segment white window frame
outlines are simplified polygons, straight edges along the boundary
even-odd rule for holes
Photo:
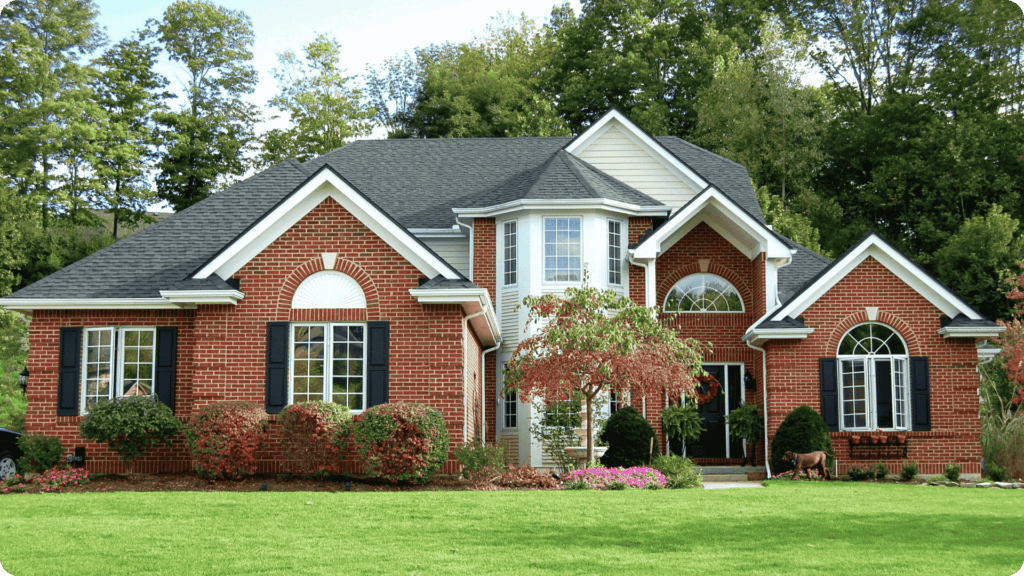
[[[502,245],[503,249],[503,286],[516,286],[518,283],[518,220],[510,220],[503,223]]]
[[[84,328],[82,336],[80,388],[80,414],[84,415],[88,413],[87,407],[89,398],[103,398],[98,395],[88,396],[88,369],[90,364],[88,360],[89,338],[90,333],[111,332],[111,342],[107,345],[111,359],[107,362],[110,381],[106,400],[125,396],[122,384],[124,380],[125,333],[132,331],[150,333],[152,337],[150,368],[150,396],[157,396],[157,387],[156,372],[157,339],[156,328],[149,326],[126,326],[122,327],[104,326]],[[102,365],[99,361],[92,365]],[[134,362],[139,366],[145,363]]]
[[[842,354],[837,350],[837,380],[839,400],[839,429],[845,431],[868,431],[873,430],[902,431],[911,430],[911,411],[910,360],[909,354],[876,354],[872,352],[861,354]],[[864,375],[862,387],[866,388],[864,401],[866,410],[864,426],[846,426],[846,401],[844,381],[844,374],[854,372],[845,369],[847,363],[852,364],[862,362]],[[877,388],[877,362],[891,362],[892,408],[893,427],[882,428],[878,427]],[[852,327],[844,333],[839,344],[840,349],[853,330],[866,325],[875,325],[884,327],[892,332],[902,345],[905,352],[909,351],[906,341],[895,328],[878,322],[865,322]],[[850,415],[856,417],[860,413],[853,413]],[[902,418],[903,426],[899,424]]]
[[[503,429],[518,429],[518,395],[514,392],[502,395],[502,419]]]
[[[623,261],[623,236],[622,231],[624,227],[622,220],[612,219],[608,219],[608,282],[610,285],[621,286],[623,283],[624,270]],[[618,230],[615,234],[618,238],[618,242],[614,244],[612,238],[613,234],[612,229],[613,225],[617,226]],[[619,276],[617,280],[613,279],[615,275]],[[616,269],[611,268],[614,265]]]
[[[338,327],[346,327],[359,326],[363,328],[362,367],[362,407],[358,409],[350,409],[351,414],[359,414],[367,408],[368,396],[367,360],[368,356],[368,328],[365,322],[294,322],[289,324],[288,395],[288,405],[294,404],[294,364],[295,334],[296,328],[307,327],[324,327],[324,359],[323,390],[321,400],[325,402],[333,402],[332,386],[333,374],[333,328]]]
[[[680,279],[672,285],[667,293],[663,302],[663,310],[665,313],[678,314],[740,314],[745,313],[745,302],[740,292],[733,284],[723,277],[707,272],[698,272],[686,276]],[[670,310],[667,308],[669,299],[678,286],[694,276],[709,277],[719,280],[724,283],[735,292],[741,306],[741,310]]]
[[[582,282],[583,272],[583,248],[584,224],[582,216],[549,216],[542,219],[542,243],[543,249],[542,258],[543,284],[575,285]],[[570,221],[568,232],[572,230],[571,221],[575,220],[579,222],[579,238],[578,242],[579,250],[579,268],[574,270],[570,264],[565,270],[567,276],[570,276],[573,272],[577,272],[577,279],[558,280],[558,279],[549,280],[548,255],[547,222],[565,220]],[[555,247],[555,263],[554,274],[557,278],[559,270],[557,263],[557,248],[559,244],[556,238]],[[571,240],[566,247],[572,248]],[[571,262],[571,256],[567,256]],[[556,230],[557,235],[557,223]]]

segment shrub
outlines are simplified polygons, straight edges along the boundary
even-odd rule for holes
[[[958,482],[960,477],[961,471],[961,465],[954,463],[950,463],[946,465],[944,474],[946,478],[953,482]]]
[[[900,475],[902,480],[908,482],[914,480],[919,473],[919,468],[918,463],[914,462],[909,462],[911,463],[904,462],[901,471]]]
[[[477,443],[470,443],[463,446],[455,447],[454,452],[456,457],[462,466],[463,474],[467,479],[474,480],[484,477],[492,478],[503,473],[505,469],[504,448],[500,445],[493,444],[489,445]]]
[[[664,475],[668,481],[666,487],[674,489],[703,488],[701,470],[688,459],[681,456],[669,455],[671,456],[660,456],[654,459],[652,466]]]
[[[927,483],[930,485],[934,485],[943,483],[948,482],[948,478],[943,475],[934,475],[927,479]]]
[[[356,448],[369,474],[391,481],[406,481],[427,482],[446,460],[449,449],[449,437],[442,414],[435,409],[412,403],[391,403],[371,407],[353,419],[352,434]],[[337,433],[335,437],[335,445],[342,446],[347,439],[347,434]]]
[[[783,456],[786,451],[791,451],[795,453],[808,453],[816,451],[823,451],[830,455],[827,465],[831,467],[834,460],[831,456],[833,452],[828,428],[823,419],[815,410],[807,406],[800,406],[789,413],[780,425],[771,443],[771,467],[773,471],[780,470],[792,469],[792,464],[784,460]]]
[[[982,454],[986,464],[986,469],[990,464],[996,464],[1006,468],[1009,477],[1018,478],[1024,478],[1024,409],[1018,409],[1016,415],[1008,411],[993,411],[988,414],[983,414],[981,420],[981,436]]]
[[[495,482],[496,485],[512,488],[556,489],[559,485],[549,471],[543,471],[527,466],[517,467],[513,465],[508,467],[506,471]]]
[[[988,464],[985,471],[988,478],[994,482],[1006,482],[1009,476],[1007,468],[996,464]]]
[[[884,479],[890,472],[886,465],[881,462],[879,462],[874,465],[873,470],[875,478],[880,480]]]
[[[230,479],[235,479],[255,473],[257,452],[261,449],[268,436],[269,425],[266,412],[262,406],[244,402],[230,401],[211,404],[201,409],[185,428],[185,433],[192,452],[197,474],[204,477]]]
[[[609,467],[630,467],[647,464],[651,453],[651,439],[654,439],[654,454],[658,453],[659,445],[653,428],[634,407],[630,406],[619,410],[609,418],[600,436],[609,446],[608,450],[601,459],[602,464]]]
[[[152,396],[125,396],[92,406],[80,425],[80,432],[83,437],[96,442],[105,443],[118,454],[127,469],[131,471],[134,460],[143,454],[152,446],[160,444],[170,446],[172,437],[181,429],[181,423],[173,414],[170,408]]]
[[[340,432],[345,433],[351,420],[351,415],[347,407],[339,404],[315,401],[288,405],[280,416],[282,446],[285,458],[291,465],[292,470],[303,475],[323,478],[336,469],[341,455],[340,443],[334,444],[334,438]]]
[[[63,445],[58,438],[37,434],[25,435],[18,438],[17,445],[24,453],[17,461],[18,468],[24,471],[41,472],[57,466],[60,462],[64,452]]]
[[[859,481],[866,480],[871,478],[875,475],[872,471],[862,468],[859,466],[853,466],[848,469],[847,473],[851,479],[855,481]]]
[[[632,467],[627,469],[619,468],[604,468],[575,470],[566,476],[565,481],[570,484],[582,482],[595,489],[607,489],[612,490],[629,488],[648,489],[664,488],[667,482],[665,476],[656,469],[648,467]]]
[[[38,474],[29,481],[19,474],[11,476],[4,480],[0,480],[0,494],[17,493],[25,493],[34,485],[38,487],[38,491],[43,493],[60,492],[64,487],[84,485],[89,483],[90,473],[85,468],[73,469],[64,466],[56,466]]]

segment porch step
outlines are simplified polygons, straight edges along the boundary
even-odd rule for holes
[[[702,466],[702,477],[704,482],[732,482],[764,479],[767,476],[765,467],[745,466]]]

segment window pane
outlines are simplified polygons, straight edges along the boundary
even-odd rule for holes
[[[743,303],[737,289],[725,279],[712,274],[698,273],[686,277],[677,282],[666,298],[665,307],[665,312],[743,312]]]

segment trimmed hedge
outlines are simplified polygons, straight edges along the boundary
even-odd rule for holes
[[[227,479],[235,479],[254,474],[256,470],[256,456],[268,438],[269,432],[268,418],[263,406],[239,401],[229,401],[209,405],[201,409],[184,429],[192,453],[197,474],[204,477]]]
[[[346,429],[352,418],[348,407],[339,404],[315,401],[288,405],[279,418],[281,429],[281,442],[285,458],[291,465],[293,471],[307,476],[322,477],[337,471],[341,450],[333,443],[334,437],[340,429]]]
[[[18,468],[23,471],[42,472],[53,468],[59,464],[64,452],[63,443],[57,438],[39,434],[21,435],[17,441],[17,446],[23,451],[23,455],[17,461]]]
[[[374,406],[353,418],[352,436],[357,450],[368,474],[395,482],[409,481],[426,483],[445,463],[449,451],[450,441],[443,415],[437,410],[420,404],[399,402]],[[335,433],[335,445],[343,449],[349,435],[344,430]]]
[[[804,454],[817,451],[825,451],[828,455],[834,454],[828,427],[819,413],[809,406],[800,406],[789,413],[780,425],[771,443],[771,466],[773,474],[792,469],[792,463],[784,461],[783,456],[786,451],[791,451],[798,454]],[[833,458],[829,456],[827,465],[832,466]]]
[[[170,408],[153,396],[141,396],[120,397],[94,405],[80,423],[79,427],[82,437],[100,443],[105,443],[117,453],[127,469],[131,472],[133,461],[147,451],[150,447],[161,444],[169,447],[173,438],[182,427]]]
[[[641,414],[633,407],[629,406],[621,409],[614,413],[608,420],[599,438],[608,444],[608,450],[601,459],[603,466],[628,468],[647,464],[651,454],[651,439],[654,439],[653,455],[657,455],[659,451],[659,444],[653,428]]]

